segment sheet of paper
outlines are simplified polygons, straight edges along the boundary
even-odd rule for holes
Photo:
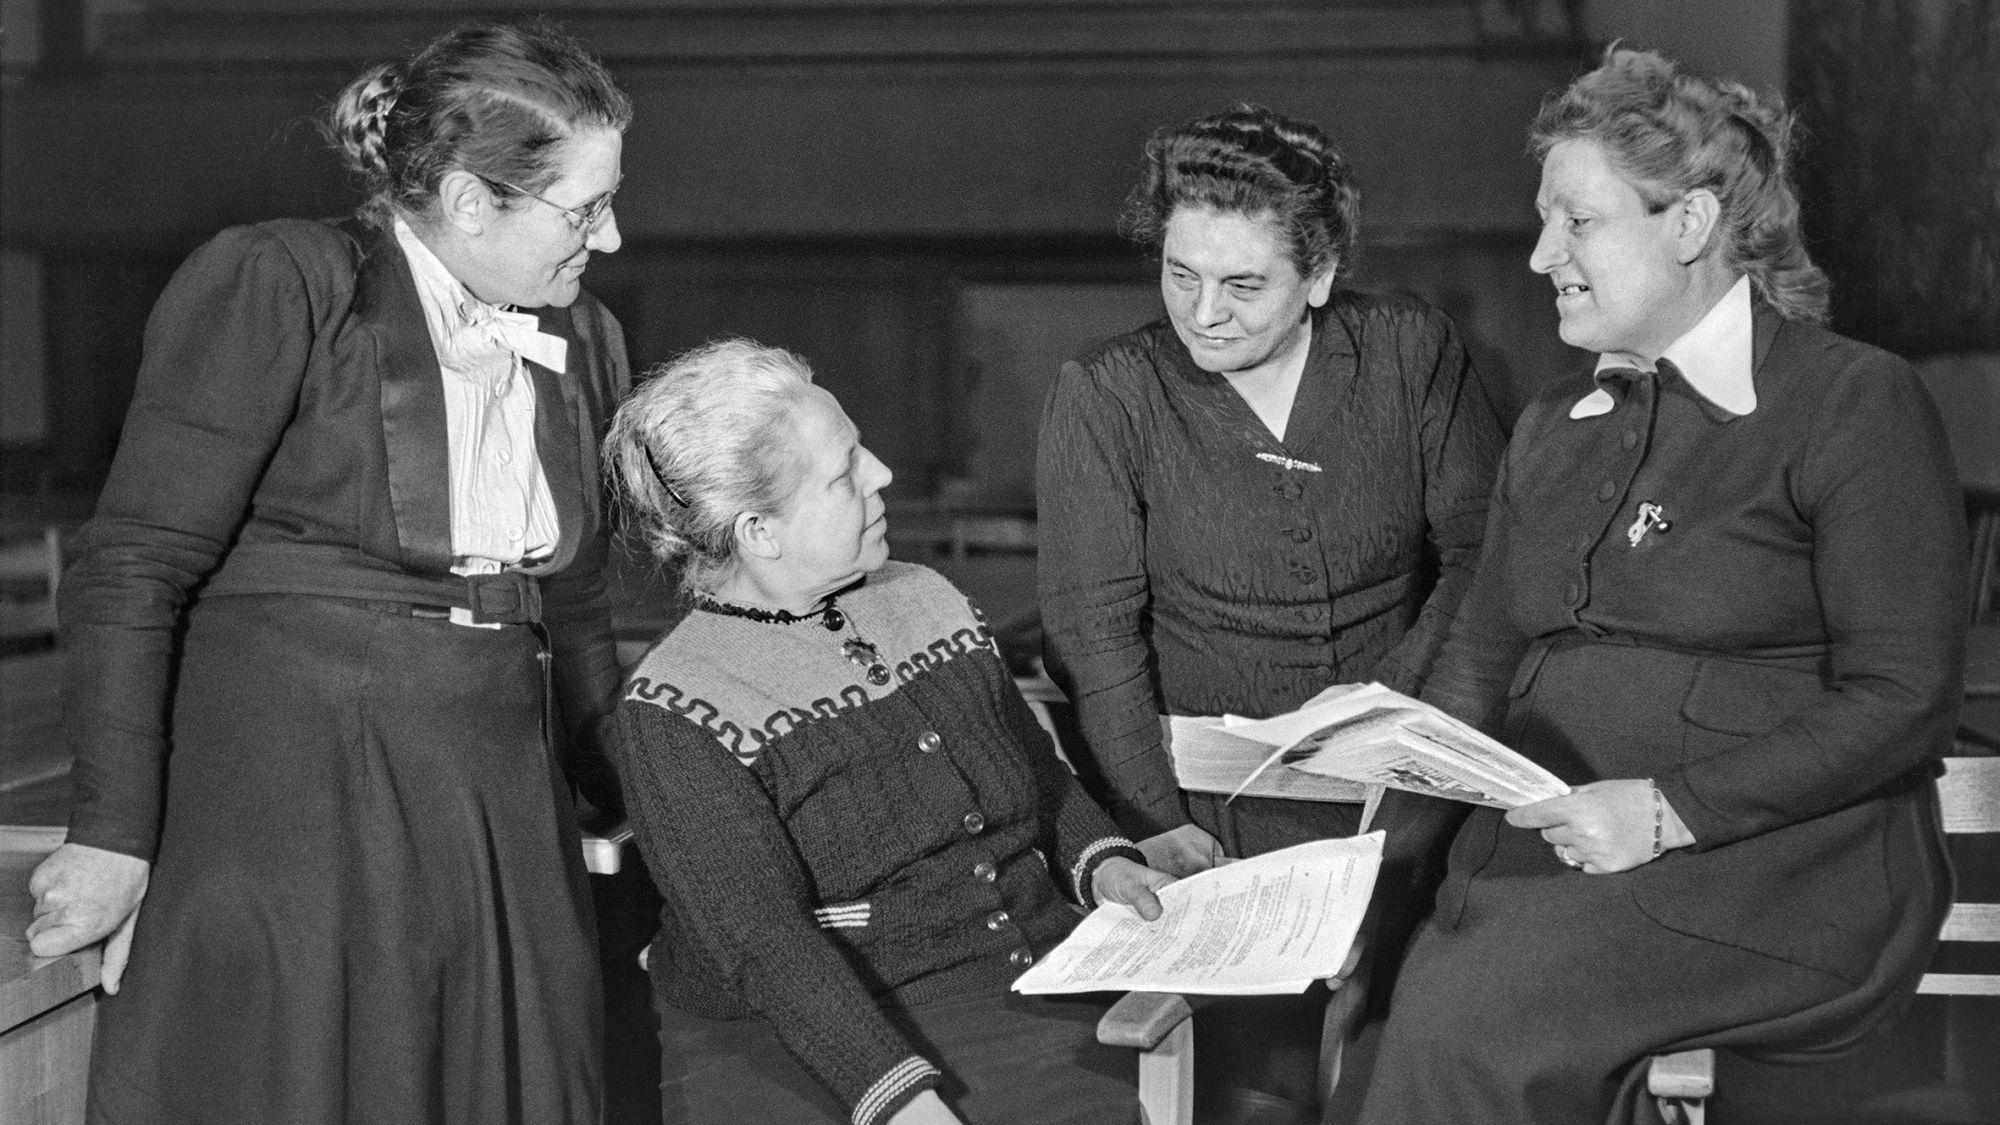
[[[1163,917],[1147,923],[1123,905],[1104,904],[1087,917],[1068,938],[1014,983],[1014,991],[1032,994],[1140,990],[1237,995],[1294,993],[1339,971],[1347,957],[1364,914],[1381,861],[1384,832],[1350,838],[1316,841],[1224,865],[1169,885],[1161,893]]]
[[[1209,717],[1174,716],[1168,719],[1166,735],[1170,758],[1179,786],[1190,791],[1301,800],[1358,802],[1366,799],[1367,789],[1359,782],[1296,770],[1257,771],[1272,749],[1269,745],[1233,734],[1229,724],[1250,722],[1235,716]],[[1243,786],[1255,774],[1255,784]]]
[[[1248,792],[1269,784],[1269,774],[1302,771],[1508,809],[1570,791],[1550,772],[1442,711],[1376,683],[1331,696],[1327,693],[1297,711],[1230,728],[1230,736],[1260,741],[1282,748],[1247,775],[1238,790]],[[1271,768],[1282,761],[1290,770]]]

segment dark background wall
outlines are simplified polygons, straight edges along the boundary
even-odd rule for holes
[[[1419,291],[1458,316],[1507,403],[1567,365],[1545,291],[1525,271],[1535,170],[1522,155],[1522,128],[1542,95],[1571,76],[1592,51],[1561,6],[1445,3],[944,2],[864,5],[836,0],[756,0],[695,4],[605,0],[558,9],[567,27],[603,54],[637,102],[618,211],[625,249],[595,262],[588,282],[622,317],[641,363],[720,333],[741,332],[798,349],[814,361],[903,481],[899,498],[952,496],[1018,507],[1038,390],[1062,355],[1151,316],[1152,268],[1110,230],[1145,136],[1156,126],[1247,98],[1321,121],[1347,149],[1364,184],[1364,247],[1357,284]],[[42,369],[8,375],[9,398],[43,415],[10,423],[0,486],[13,494],[88,494],[107,466],[132,376],[144,312],[179,258],[220,225],[275,216],[340,214],[354,197],[311,125],[317,112],[364,62],[398,55],[466,12],[461,4],[416,0],[390,16],[364,0],[174,0],[114,6],[39,0],[39,51],[10,68],[0,123],[0,239],[35,301],[9,295],[6,334],[37,333]],[[1072,307],[1048,287],[1081,285],[1101,299]],[[993,323],[994,308],[1020,308],[1049,323]],[[549,7],[489,2],[490,15]],[[1033,370],[993,356],[1032,355]]]
[[[1617,37],[1793,97],[1809,133],[1801,170],[1811,246],[1836,281],[1837,328],[1931,362],[1961,396],[1945,412],[1962,462],[2000,467],[2000,0],[597,0],[573,4],[491,0],[0,0],[0,532],[85,515],[115,447],[147,310],[181,257],[225,223],[345,213],[355,198],[312,128],[316,114],[364,63],[400,56],[459,17],[548,11],[603,55],[637,102],[618,212],[625,248],[593,262],[588,284],[621,316],[642,365],[718,334],[745,333],[807,354],[896,472],[895,527],[954,511],[1027,511],[1038,401],[1061,358],[1157,314],[1154,269],[1111,231],[1144,138],[1153,128],[1248,97],[1320,122],[1346,147],[1364,187],[1364,238],[1356,285],[1422,294],[1456,317],[1505,410],[1582,361],[1558,342],[1547,283],[1529,273],[1536,171],[1522,152],[1532,111]],[[1919,1003],[1884,1048],[1830,1070],[1725,1073],[1724,1122],[1845,1121],[1888,1091],[1944,1091],[1958,1110],[1887,1112],[1895,1121],[1991,1120],[1998,1019],[1979,1001]],[[953,571],[1001,619],[1031,602],[1032,554],[997,552]]]

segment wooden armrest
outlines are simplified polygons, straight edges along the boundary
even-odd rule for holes
[[[1120,999],[1100,1018],[1097,1031],[1098,1041],[1104,1045],[1133,1048],[1144,1051],[1153,1049],[1174,1029],[1192,1017],[1193,1011],[1186,997],[1176,993],[1130,992]]]
[[[1715,1084],[1715,1053],[1712,1048],[1653,1056],[1649,1068],[1648,1083],[1649,1093],[1658,1098],[1702,1099],[1713,1095]]]
[[[621,819],[595,833],[587,832],[582,836],[583,858],[586,870],[591,874],[600,875],[617,874],[621,868],[623,846],[632,839],[633,834],[629,821]]]

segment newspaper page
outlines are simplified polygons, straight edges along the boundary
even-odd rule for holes
[[[1164,720],[1166,743],[1178,785],[1184,790],[1229,795],[1287,798],[1292,800],[1361,802],[1366,799],[1366,787],[1358,782],[1303,770],[1259,769],[1273,750],[1270,744],[1233,733],[1233,727],[1249,721],[1232,716],[1173,716]]]
[[[1508,809],[1569,792],[1568,786],[1546,770],[1470,726],[1429,705],[1376,683],[1331,697],[1324,696],[1287,715],[1228,727],[1231,735],[1256,740],[1278,748],[1246,782],[1242,792],[1261,782],[1261,775],[1280,762],[1293,769]]]
[[[1379,831],[1352,838],[1316,841],[1219,866],[1169,885],[1161,890],[1162,917],[1149,923],[1121,904],[1101,904],[1067,939],[1013,983],[1014,991],[1030,994],[1139,990],[1232,995],[1295,993],[1338,972],[1346,960],[1367,906],[1381,861],[1384,833]]]

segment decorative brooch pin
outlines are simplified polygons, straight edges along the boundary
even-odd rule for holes
[[[1279,465],[1284,468],[1301,470],[1318,473],[1323,471],[1320,465],[1308,461],[1298,460],[1267,452],[1258,452],[1254,456],[1260,460]]]
[[[1649,531],[1656,530],[1662,534],[1668,533],[1671,529],[1671,523],[1665,516],[1661,505],[1651,502],[1641,502],[1638,506],[1636,520],[1627,528],[1626,535],[1629,546],[1636,547]]]

